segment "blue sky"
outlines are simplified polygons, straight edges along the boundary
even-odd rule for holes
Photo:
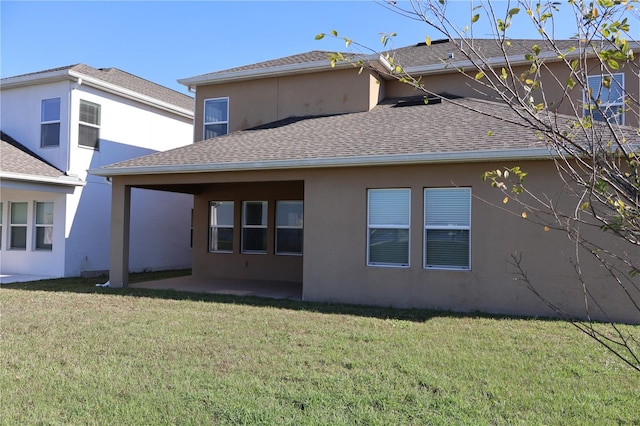
[[[0,4],[0,76],[5,77],[79,63],[83,63],[97,68],[115,67],[182,92],[187,90],[175,80],[215,71],[314,50],[344,50],[344,44],[333,39],[313,40],[316,34],[333,30],[373,48],[380,49],[380,32],[397,32],[396,47],[424,41],[426,35],[436,39],[440,36],[423,23],[404,18],[371,1],[197,1],[193,2],[149,1],[99,1],[39,2],[2,0]],[[462,27],[470,19],[470,1],[455,1],[449,8]],[[535,38],[537,34],[528,27],[514,25],[512,37]],[[568,14],[556,37],[571,37],[572,17]],[[486,37],[490,34],[487,28],[480,25],[475,28],[475,37]]]

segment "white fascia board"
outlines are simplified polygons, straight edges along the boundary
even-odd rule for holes
[[[54,177],[49,177],[36,175],[7,172],[0,172],[0,182],[5,180],[31,182],[51,185],[70,186],[85,186],[86,182],[78,178],[68,176]]]
[[[237,163],[220,163],[175,165],[102,169],[93,169],[87,170],[90,174],[107,177],[125,175],[136,175],[215,172],[224,171],[242,171],[317,168],[374,166],[449,163],[498,161],[511,160],[528,160],[551,159],[555,157],[547,148],[529,148],[521,149],[489,150],[468,152],[464,151],[436,153],[345,157],[318,158]]]
[[[64,70],[53,71],[45,73],[38,73],[20,76],[3,78],[0,82],[0,88],[3,90],[39,84],[44,84],[68,80],[75,82],[76,78],[70,75],[69,69],[62,69]]]
[[[114,84],[108,83],[102,80],[92,77],[87,76],[84,74],[73,71],[69,71],[69,74],[78,80],[81,80],[81,84],[96,88],[120,96],[154,107],[188,118],[193,119],[194,115],[194,112],[157,99],[122,87]]]
[[[9,89],[41,84],[45,84],[62,81],[72,81],[90,86],[114,94],[130,99],[191,119],[194,117],[194,112],[143,94],[94,78],[70,69],[63,69],[63,70],[13,77],[4,78],[0,82],[0,88],[5,89]]]
[[[216,74],[207,74],[188,78],[178,79],[178,83],[182,84],[190,88],[202,85],[218,84],[250,79],[274,77],[293,74],[309,73],[327,70],[348,68],[354,65],[350,62],[338,62],[332,67],[328,58],[326,60],[284,65],[266,68],[241,70],[241,71],[224,72]]]

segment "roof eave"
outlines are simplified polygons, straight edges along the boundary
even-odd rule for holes
[[[277,77],[287,75],[308,73],[353,67],[352,62],[338,62],[333,67],[327,57],[327,60],[308,62],[304,63],[283,65],[274,67],[217,73],[212,75],[208,74],[187,78],[180,79],[176,80],[181,84],[191,88],[203,85],[211,85],[253,79],[262,78]]]
[[[190,119],[194,118],[194,112],[176,105],[121,87],[87,75],[69,68],[56,71],[4,78],[0,81],[2,90],[65,81],[70,81],[96,88],[123,97]]]
[[[20,181],[66,186],[85,186],[87,182],[77,178],[69,176],[51,177],[30,174],[26,174],[7,172],[0,172],[0,180],[5,180]]]
[[[194,115],[193,111],[178,106],[158,99],[150,96],[144,95],[135,91],[127,89],[122,87],[76,71],[70,70],[68,73],[83,85],[97,88],[106,92],[110,93],[139,102],[189,119],[193,119]]]
[[[513,149],[474,151],[470,152],[465,151],[418,154],[386,155],[323,158],[248,162],[240,163],[219,163],[132,167],[89,169],[89,174],[106,177],[129,175],[176,174],[234,171],[244,171],[290,169],[345,167],[382,166],[399,165],[495,161],[512,160],[530,160],[551,159],[555,156],[546,148],[527,148],[525,149]]]
[[[70,75],[70,69],[64,69],[60,70],[42,73],[37,73],[19,76],[3,78],[0,82],[0,87],[4,90],[40,84],[52,83],[62,81],[75,81],[76,79],[74,76]]]

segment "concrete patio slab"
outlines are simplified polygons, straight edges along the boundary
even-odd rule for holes
[[[263,297],[277,299],[283,299],[302,300],[302,283],[292,282],[248,280],[221,278],[208,278],[189,276],[184,276],[160,280],[143,282],[130,284],[130,288],[158,289],[191,292],[221,294]]]

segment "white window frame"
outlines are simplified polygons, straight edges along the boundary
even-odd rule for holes
[[[54,215],[55,206],[54,202],[50,201],[35,201],[34,203],[33,220],[34,218],[33,226],[34,230],[33,235],[33,249],[37,251],[53,251],[53,241],[54,221],[53,216],[51,224],[45,223],[39,223],[37,215],[38,211],[38,204],[51,204],[52,208],[52,216]],[[37,238],[39,228],[45,229],[50,227],[51,248],[39,248]]]
[[[606,111],[619,108],[619,113],[612,116],[613,121],[621,125],[625,125],[625,78],[624,73],[614,73],[602,75],[600,74],[587,76],[587,90],[583,95],[583,99],[585,107],[583,116],[593,115],[594,112],[601,112],[603,119],[607,119]],[[603,83],[603,79],[609,75],[611,78],[611,85],[620,86],[622,94],[621,99],[613,102],[602,102],[599,106],[596,102],[594,105],[594,100],[597,102],[600,98],[599,94],[602,88],[611,92],[612,88],[604,88]],[[593,87],[590,83],[592,79],[599,79],[598,87]],[[589,111],[588,106],[593,108]],[[616,81],[618,77],[621,81]],[[591,98],[587,97],[591,94]]]
[[[209,125],[222,125],[222,124],[226,125],[226,132],[224,135],[229,134],[229,97],[220,97],[214,98],[205,99],[203,105],[204,105],[203,110],[203,140],[209,139],[206,136],[206,127]],[[226,101],[226,113],[227,121],[211,121],[207,122],[206,112],[207,102],[214,101],[222,101],[222,100]],[[222,135],[219,135],[214,137],[224,136]]]
[[[304,204],[303,200],[277,200],[276,203],[276,210],[275,233],[275,251],[276,255],[302,256],[303,252],[301,247],[301,252],[292,252],[282,251],[278,250],[278,229],[298,229],[303,231],[304,211]],[[292,225],[279,225],[278,222],[280,207],[283,204],[299,204],[302,208],[302,216],[298,224]]]
[[[78,133],[78,147],[99,151],[100,149],[100,139],[101,117],[101,105],[94,102],[89,101],[81,99],[79,109],[78,116],[79,120]],[[83,126],[98,129],[98,137],[95,146],[91,146],[80,143],[80,130]],[[82,121],[81,106],[83,103],[92,105],[97,107],[97,124],[88,122]]]
[[[223,250],[215,248],[214,247],[212,239],[214,234],[214,228],[219,229],[231,229],[233,235],[235,220],[235,202],[230,200],[223,201],[211,201],[209,204],[209,242],[208,244],[209,248],[209,252],[214,253],[233,253],[233,248],[234,242],[232,236],[232,245],[231,250]],[[213,208],[217,204],[230,204],[232,208],[232,224],[223,224],[221,225],[214,222]]]
[[[29,202],[9,202],[9,231],[7,234],[8,242],[7,246],[9,250],[23,251],[28,249],[28,232]],[[24,204],[27,209],[25,223],[14,223],[14,220],[12,212],[12,206],[16,204]],[[12,244],[12,237],[14,228],[25,228],[25,247],[14,247]]]
[[[241,252],[247,254],[266,254],[268,245],[268,201],[258,200],[254,201],[242,201],[242,219],[241,242]],[[244,237],[246,229],[264,229],[266,233],[265,242],[265,250],[251,250],[245,249],[244,244]],[[263,223],[259,225],[247,225],[246,220],[246,215],[247,211],[246,206],[250,203],[262,203],[263,207],[263,212],[265,212],[263,219],[264,219]]]
[[[61,111],[61,98],[56,98],[41,99],[41,110],[40,143],[40,148],[56,148],[60,146],[60,139],[61,121],[60,117]],[[57,144],[44,144],[45,127],[55,124],[58,124]],[[45,105],[46,101],[51,101],[53,100],[57,100],[58,104],[57,119],[49,120],[45,120]]]
[[[410,268],[411,250],[411,188],[373,188],[367,190],[367,241],[366,258],[367,266],[379,267]],[[371,261],[371,231],[378,229],[386,229],[407,230],[408,237],[407,244],[407,263],[380,262],[375,262]],[[372,194],[379,193],[390,192],[392,191],[399,191],[406,192],[408,197],[407,210],[407,218],[406,223],[372,223],[371,219],[372,213],[371,204]]]
[[[423,213],[424,218],[423,243],[423,265],[424,269],[435,270],[448,270],[471,271],[471,250],[472,252],[471,225],[472,195],[471,188],[467,187],[460,188],[458,187],[451,187],[449,188],[424,188],[423,195]],[[468,231],[468,266],[442,265],[431,265],[427,263],[427,248],[428,250],[427,230],[442,230],[459,231],[464,230]],[[429,219],[427,200],[427,191],[467,192],[468,196],[468,210],[466,219],[467,223],[463,224],[457,223],[433,225],[428,223]]]

